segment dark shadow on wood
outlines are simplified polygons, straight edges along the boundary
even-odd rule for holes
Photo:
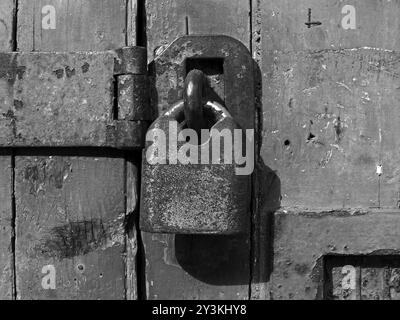
[[[203,282],[214,285],[242,285],[248,283],[249,273],[250,268],[248,258],[249,247],[248,234],[241,235],[175,235],[175,253],[177,261],[183,269],[193,277]]]
[[[255,140],[256,140],[256,154],[255,175],[253,175],[253,196],[254,201],[251,215],[252,225],[251,230],[248,234],[234,235],[175,235],[175,257],[181,268],[193,277],[205,283],[213,285],[242,285],[268,282],[273,268],[274,213],[280,207],[281,193],[281,182],[276,173],[264,163],[260,156],[260,152],[262,140],[263,123],[262,114],[262,93],[261,72],[256,62],[254,62],[254,68],[256,91],[255,98],[257,117]],[[218,94],[209,87],[207,97],[219,100]],[[153,98],[157,101],[156,91],[154,87]]]

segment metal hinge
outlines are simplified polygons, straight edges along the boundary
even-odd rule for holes
[[[143,148],[148,121],[152,119],[153,114],[149,108],[146,49],[139,47],[128,47],[117,50],[100,52],[77,52],[73,53],[35,52],[26,53],[22,52],[0,53],[0,147],[109,147],[122,149]]]

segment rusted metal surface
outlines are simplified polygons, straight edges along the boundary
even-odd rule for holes
[[[224,144],[220,143],[220,164],[201,164],[201,152],[208,152],[210,156],[214,147],[214,140],[222,140],[220,137],[211,133],[210,139],[200,145],[195,145],[198,157],[195,161],[199,164],[184,164],[175,160],[171,150],[173,146],[169,146],[166,156],[166,164],[152,164],[153,157],[159,157],[159,151],[154,155],[148,152],[153,143],[149,141],[143,154],[143,160],[141,202],[141,230],[149,232],[203,234],[228,234],[248,231],[249,213],[251,194],[249,175],[237,175],[236,171],[237,165],[225,161]],[[170,110],[160,117],[150,126],[149,130],[158,129],[166,134],[166,141],[177,138],[171,137],[173,125],[177,125],[179,119],[184,118],[184,101],[173,105]],[[219,132],[225,129],[231,131],[241,129],[228,113],[223,111],[218,119],[216,111],[210,108],[208,114],[217,118],[211,127]],[[177,142],[176,153],[182,146],[184,142]],[[178,128],[177,135],[179,135],[182,128]],[[235,150],[230,150],[231,157]],[[209,110],[204,106],[204,111]]]
[[[194,69],[189,72],[186,77],[185,82],[183,95],[184,105],[184,114],[185,122],[188,128],[195,130],[196,133],[200,138],[201,134],[201,129],[209,127],[207,125],[206,119],[204,119],[203,102],[205,94],[204,95],[206,80],[204,73],[200,70]]]
[[[113,119],[113,108],[114,98],[113,94],[114,77],[118,74],[135,73],[144,74],[146,70],[146,54],[144,48],[135,47],[122,49],[117,51],[76,53],[6,53],[0,54],[0,89],[2,93],[2,102],[0,106],[0,147],[41,147],[50,146],[54,147],[81,146],[127,148],[143,146],[145,123],[141,121],[122,122]],[[130,106],[146,111],[148,105],[139,105],[146,102],[143,98],[139,104]],[[136,87],[131,89],[132,98],[136,93]],[[146,91],[140,90],[139,95]]]
[[[171,154],[167,154],[167,165],[150,165],[145,156],[143,162],[141,224],[142,230],[150,232],[179,233],[214,233],[227,234],[248,230],[248,213],[250,206],[250,176],[236,176],[235,164],[204,165],[196,164],[174,164],[170,159]],[[223,66],[223,77],[225,92],[223,98],[226,108],[233,115],[217,121],[202,129],[230,130],[233,137],[233,130],[243,128],[254,128],[254,90],[252,72],[252,61],[247,49],[238,41],[226,36],[185,36],[176,40],[156,58],[151,69],[157,91],[156,100],[151,101],[163,115],[155,121],[149,130],[158,129],[166,133],[167,141],[169,140],[171,122],[183,122],[179,119],[185,119],[187,125],[194,126],[190,119],[186,119],[188,106],[184,106],[184,102],[175,103],[184,97],[186,74],[191,75],[195,72],[203,74],[201,70],[189,71],[187,60],[220,59]],[[205,148],[209,152],[213,143],[209,140]],[[198,100],[209,99],[204,91]],[[202,153],[202,148],[198,146],[198,155]],[[204,107],[198,103],[196,107]],[[152,145],[148,143],[147,150]],[[195,122],[201,120],[196,117]]]
[[[251,56],[244,44],[230,37],[217,35],[215,36],[182,36],[173,42],[153,61],[149,71],[149,76],[154,77],[156,91],[151,92],[151,97],[152,107],[157,110],[161,114],[170,108],[172,104],[181,99],[183,95],[184,82],[188,72],[187,68],[188,60],[199,60],[207,58],[211,60],[219,60],[222,64],[223,74],[220,80],[224,82],[224,94],[221,98],[223,103],[236,121],[244,129],[249,129],[254,128],[254,121],[255,117],[254,110],[254,91],[253,64]]]
[[[153,112],[149,106],[148,83],[147,75],[140,75],[129,74],[125,75],[117,76],[118,104],[118,119],[132,121],[145,120],[149,121],[154,120]]]
[[[132,46],[129,47],[124,47],[113,50],[116,53],[117,57],[115,60],[114,72],[115,76],[128,74],[143,75],[147,75],[147,57],[146,50],[144,47]]]

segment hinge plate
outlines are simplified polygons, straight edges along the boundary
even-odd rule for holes
[[[90,147],[139,148],[143,147],[145,134],[151,115],[147,115],[147,64],[146,49],[139,47],[129,47],[111,51],[95,52],[56,53],[52,52],[10,53],[0,53],[0,147]]]

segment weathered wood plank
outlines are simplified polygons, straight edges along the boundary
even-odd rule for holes
[[[398,257],[381,255],[378,252],[396,252],[400,246],[399,228],[400,224],[399,212],[367,212],[363,214],[355,215],[350,212],[346,214],[338,212],[333,213],[329,212],[312,213],[308,212],[288,212],[280,211],[275,214],[274,261],[273,270],[266,288],[274,299],[323,299],[323,286],[328,284],[329,279],[324,278],[324,262],[327,257],[337,262],[329,264],[334,267],[342,267],[348,265],[361,268],[380,269],[398,267]],[[392,273],[392,291],[398,289],[398,283]],[[355,277],[346,277],[345,288],[354,288],[354,285],[347,281]],[[373,288],[376,281],[365,287]],[[356,287],[361,288],[357,281],[356,274]],[[327,262],[327,268],[328,274],[330,269]],[[327,289],[328,293],[327,298],[331,298]]]
[[[323,0],[272,0],[268,1],[252,1],[253,54],[260,67],[259,86],[259,102],[261,110],[262,145],[261,150],[262,160],[259,165],[267,172],[271,169],[276,171],[277,188],[272,188],[268,175],[258,175],[260,197],[256,200],[259,210],[260,226],[264,226],[265,216],[271,216],[270,193],[282,191],[282,206],[301,208],[308,212],[345,208],[354,208],[355,213],[360,207],[398,208],[400,196],[398,185],[398,127],[396,123],[398,98],[398,55],[383,49],[396,50],[400,49],[400,38],[398,33],[400,1],[355,0],[350,2]],[[259,243],[254,281],[269,280],[271,268],[262,268],[269,264],[273,255],[265,242],[273,242],[274,238],[266,238],[267,231],[255,226],[255,243]],[[255,283],[252,290],[254,298],[269,298],[269,285],[259,285]],[[334,49],[362,47],[370,50],[349,50],[339,51]],[[307,25],[308,21],[321,23]],[[354,7],[355,21],[351,15]],[[310,8],[312,13],[309,21],[308,16]],[[294,52],[291,58],[289,52]]]
[[[14,299],[14,256],[12,240],[13,231],[12,192],[12,177],[13,173],[11,152],[0,149],[0,300]],[[13,0],[4,0],[0,2],[0,51],[13,51],[13,23],[15,8],[15,4]],[[0,109],[4,103],[0,101]]]
[[[13,26],[15,7],[15,0],[3,0],[0,4],[0,51],[12,51],[13,43]]]
[[[135,271],[132,267],[135,260],[135,252],[131,250],[126,258],[125,218],[126,210],[131,210],[133,203],[132,199],[126,203],[126,192],[137,193],[129,184],[137,173],[125,163],[124,154],[102,149],[89,154],[70,155],[71,149],[57,156],[51,149],[46,155],[34,156],[35,150],[19,155],[16,160],[17,224],[17,292],[19,298],[110,299],[136,298],[136,290],[127,284],[126,273],[131,284],[135,281]],[[78,51],[115,49],[126,45],[128,37],[135,32],[132,24],[127,36],[128,9],[126,0],[78,1],[60,1],[24,0],[19,2],[18,27],[18,49],[26,51]],[[43,277],[51,275],[47,265],[53,265],[56,272],[56,290],[42,288]],[[52,5],[55,9],[55,29],[48,15],[52,9],[48,7],[41,13],[44,5]],[[136,242],[134,233],[129,240],[129,244]],[[127,180],[125,171],[131,172]],[[42,28],[43,17],[46,28]],[[49,283],[45,281],[44,285],[49,287]],[[126,265],[132,269],[126,271]]]
[[[241,0],[204,0],[200,1],[190,0],[174,0],[158,1],[152,0],[146,2],[147,26],[148,54],[149,59],[154,58],[154,51],[163,46],[167,45],[179,36],[187,34],[222,34],[231,36],[241,41],[247,46],[249,46],[250,36],[249,2]]]
[[[126,162],[126,206],[127,222],[125,226],[127,232],[126,247],[126,292],[127,290],[126,297],[129,300],[134,300],[138,298],[138,281],[136,273],[137,268],[136,263],[136,259],[138,248],[138,244],[135,224],[138,206],[138,193],[139,195],[138,186],[138,180],[139,174],[135,159],[130,158]]]
[[[14,273],[13,266],[14,260],[13,262],[12,236],[13,232],[12,221],[13,217],[12,210],[12,162],[10,155],[0,149],[0,299],[13,299],[13,279]]]
[[[398,158],[394,152],[398,143],[395,137],[398,130],[395,119],[398,115],[397,103],[399,96],[397,88],[400,84],[397,74],[399,73],[398,54],[377,50],[361,49],[292,54],[275,56],[272,66],[263,66],[269,76],[265,80],[264,94],[269,98],[264,102],[263,123],[264,127],[262,156],[265,163],[276,171],[282,182],[282,204],[287,207],[298,207],[314,209],[324,208],[396,206],[395,202],[379,196],[379,186],[383,190],[390,181],[388,178],[396,174]],[[381,181],[377,172],[379,164],[385,169],[385,175]]]
[[[125,269],[123,257],[125,250],[124,227],[125,210],[124,189],[124,158],[102,158],[97,155],[93,157],[42,156],[17,156],[15,161],[16,225],[16,249],[17,291],[19,299],[53,298],[58,299],[123,299],[125,295],[124,282]],[[45,266],[53,266],[55,273],[55,285],[51,287],[50,271]]]
[[[278,53],[270,57],[269,62],[263,57],[263,97],[268,97],[263,100],[263,130],[261,154],[264,165],[270,167],[277,175],[280,182],[282,198],[281,205],[288,209],[295,208],[310,212],[338,210],[351,207],[354,212],[372,207],[385,208],[398,208],[398,194],[397,177],[399,158],[395,150],[398,150],[398,127],[395,119],[399,117],[397,105],[399,98],[399,53],[375,49],[346,49],[341,50],[305,51],[294,53]],[[269,192],[269,184],[260,184],[260,195],[265,198]],[[270,209],[261,198],[260,215],[268,214]],[[261,293],[267,289],[256,289]]]
[[[400,49],[400,37],[397,31],[400,26],[400,1],[396,0],[392,1],[360,0],[347,1],[335,0],[271,0],[267,1],[254,1],[260,12],[262,28],[262,40],[266,45],[266,50],[294,51],[310,49],[326,49],[370,47],[396,50]],[[307,25],[309,8],[311,11],[311,22],[320,22],[320,25]]]
[[[249,241],[248,236],[234,236],[190,235],[175,235],[143,233],[143,239],[146,255],[147,299],[176,299],[181,300],[216,299],[248,299],[249,270]]]
[[[250,245],[248,237],[238,237],[188,236],[143,233],[142,235],[146,256],[146,275],[147,299],[248,299],[250,275],[249,257]],[[146,2],[148,53],[149,60],[154,58],[154,51],[168,44],[179,36],[187,34],[223,34],[231,36],[241,41],[248,47],[250,36],[249,2],[240,0],[230,1],[218,1],[214,0],[200,1],[170,1],[158,1],[152,0]]]
[[[22,51],[70,51],[93,50],[101,50],[114,49],[126,45],[127,29],[127,7],[126,0],[81,0],[75,1],[49,0],[20,0],[18,9],[18,49]],[[42,28],[43,24],[46,29]]]

